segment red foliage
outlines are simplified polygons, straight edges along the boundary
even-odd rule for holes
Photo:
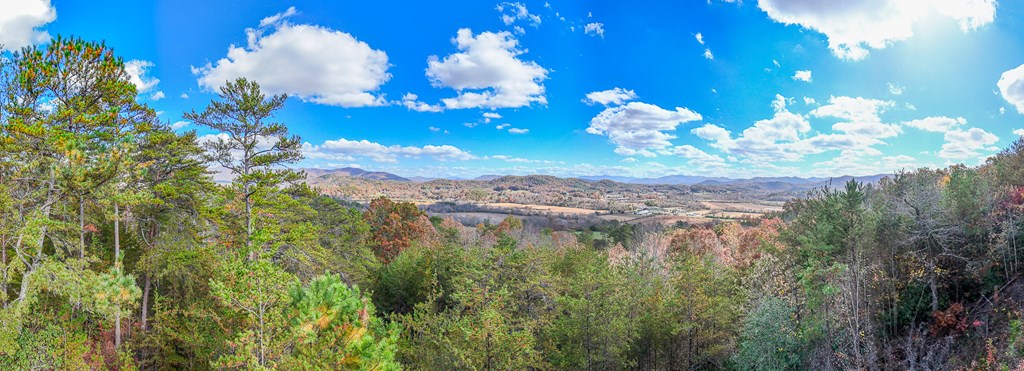
[[[433,228],[427,219],[426,214],[414,204],[409,202],[401,202],[397,203],[385,197],[381,197],[371,201],[368,209],[364,214],[364,218],[371,228],[372,238],[378,258],[384,263],[388,263],[403,250],[407,248],[415,241],[424,238]]]
[[[932,313],[933,321],[929,330],[934,336],[941,336],[960,335],[969,327],[962,303],[954,303],[945,310],[936,311]]]

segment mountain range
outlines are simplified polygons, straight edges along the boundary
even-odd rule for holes
[[[597,181],[608,180],[620,183],[652,185],[723,185],[768,184],[813,186],[829,184],[840,185],[852,179],[867,183],[876,183],[891,173],[863,176],[851,176],[847,175],[829,178],[825,177],[757,177],[745,179],[682,175],[673,175],[651,178],[628,177],[608,175],[586,176],[574,177],[588,181]],[[309,177],[314,178],[326,175],[335,175],[366,179],[408,182],[423,182],[437,179],[489,181],[503,177],[505,175],[482,175],[471,179],[451,177],[436,178],[424,177],[405,177],[386,172],[376,171],[370,171],[357,168],[347,167],[335,169],[303,169]]]

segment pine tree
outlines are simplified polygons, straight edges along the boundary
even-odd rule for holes
[[[233,183],[244,201],[244,211],[246,246],[250,245],[255,226],[254,205],[256,199],[266,198],[267,194],[277,192],[281,185],[301,180],[305,175],[284,167],[302,159],[300,138],[296,136],[289,136],[287,127],[281,123],[272,121],[274,113],[282,108],[287,97],[283,94],[267,98],[260,90],[258,83],[242,78],[229,82],[220,89],[219,100],[213,100],[201,114],[194,111],[185,114],[184,118],[219,132],[217,139],[202,144],[208,152],[208,159],[228,170],[233,176]]]

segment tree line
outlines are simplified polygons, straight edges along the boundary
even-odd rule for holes
[[[138,98],[120,57],[104,44],[60,36],[44,46],[21,49],[0,64],[0,369],[647,369],[1009,369],[1021,367],[1023,282],[1017,281],[1024,258],[1021,214],[1024,209],[1024,143],[1020,140],[979,167],[957,166],[901,172],[872,186],[853,182],[820,189],[786,204],[783,212],[756,221],[675,227],[619,224],[582,232],[533,228],[511,215],[497,224],[462,225],[454,220],[428,216],[413,204],[376,198],[365,209],[325,195],[304,183],[304,175],[289,168],[302,159],[300,139],[274,118],[288,98],[262,94],[257,83],[244,79],[228,82],[205,108],[188,112],[183,117],[218,134],[201,138],[193,131],[177,133]],[[210,179],[214,172],[230,173],[232,182],[219,185]]]

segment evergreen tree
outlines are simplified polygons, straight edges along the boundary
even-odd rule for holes
[[[284,167],[302,159],[300,138],[296,136],[289,136],[287,127],[281,123],[272,121],[274,113],[282,107],[287,97],[283,94],[267,98],[261,91],[258,83],[242,78],[226,83],[219,91],[219,100],[213,100],[203,112],[190,111],[182,117],[200,125],[211,128],[219,133],[215,140],[202,144],[209,152],[208,159],[229,171],[233,177],[233,182],[244,204],[245,244],[249,245],[253,236],[255,219],[254,205],[257,201],[277,192],[282,184],[301,180],[305,175]]]

